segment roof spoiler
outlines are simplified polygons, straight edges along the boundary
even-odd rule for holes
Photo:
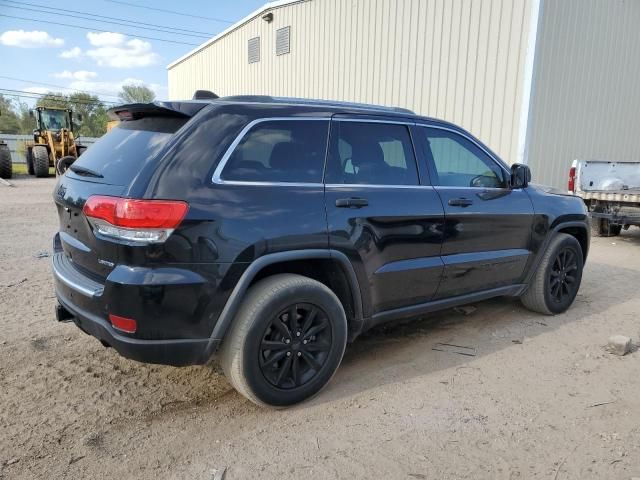
[[[194,94],[192,99],[195,100],[200,100],[217,99],[220,97],[219,96],[213,92],[208,90],[196,90]]]
[[[108,110],[109,117],[113,120],[125,121],[136,120],[145,117],[177,117],[188,118],[192,117],[208,104],[205,103],[175,102],[156,102],[152,103],[142,103],[128,104],[114,107]]]

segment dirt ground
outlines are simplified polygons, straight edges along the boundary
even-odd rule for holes
[[[604,350],[609,335],[619,333],[638,339],[640,332],[640,229],[631,230],[614,239],[594,238],[579,297],[568,313],[551,318],[532,313],[513,300],[499,299],[476,304],[477,310],[468,315],[449,310],[408,324],[376,330],[349,347],[339,371],[327,388],[313,400],[288,410],[261,410],[237,394],[217,370],[204,367],[176,368],[141,364],[122,358],[70,324],[57,324],[53,312],[55,303],[49,261],[38,254],[49,252],[57,221],[52,201],[53,179],[15,178],[15,188],[0,187],[0,478],[111,479],[212,479],[216,470],[226,468],[225,479],[297,479],[629,479],[640,476],[640,352],[617,358]],[[442,343],[471,347],[458,352]]]

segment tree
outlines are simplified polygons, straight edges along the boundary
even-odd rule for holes
[[[81,136],[98,137],[106,133],[106,127],[108,119],[105,107],[98,97],[86,93],[78,92],[67,95],[60,93],[48,92],[41,97],[36,103],[37,106],[41,106],[53,108],[68,108],[72,109],[76,128],[76,133]]]
[[[124,85],[119,95],[120,100],[124,103],[148,103],[152,102],[155,98],[155,94],[152,90],[147,87],[142,85],[129,84],[131,85]]]
[[[11,134],[21,134],[21,123],[19,118],[15,111],[12,101],[0,95],[0,133]]]
[[[84,93],[74,93],[68,96],[68,102],[73,110],[76,121],[79,125],[78,133],[83,136],[98,137],[106,133],[106,127],[108,119],[105,107],[100,101],[98,97]],[[83,121],[78,121],[81,117]]]

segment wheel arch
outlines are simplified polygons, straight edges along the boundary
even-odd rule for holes
[[[566,226],[562,225],[553,234],[561,233],[565,233],[570,235],[577,239],[580,244],[582,250],[583,256],[583,261],[586,261],[589,249],[590,239],[588,227],[583,224],[579,224],[575,225],[570,225]]]
[[[205,354],[208,359],[224,338],[229,329],[247,291],[250,287],[258,281],[269,276],[281,273],[291,273],[303,275],[323,283],[335,293],[344,307],[347,318],[349,330],[349,337],[353,338],[361,332],[363,321],[363,309],[359,284],[353,267],[347,256],[341,252],[329,249],[311,249],[280,252],[264,255],[250,264],[241,276],[229,297],[213,329]]]
[[[568,234],[574,237],[579,243],[582,249],[583,257],[583,261],[586,261],[590,243],[589,224],[583,221],[567,221],[555,225],[547,234],[543,244],[537,253],[535,260],[525,278],[524,284],[528,286],[539,267],[542,259],[552,240],[557,234],[562,233]]]

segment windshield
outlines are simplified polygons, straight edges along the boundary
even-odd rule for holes
[[[71,129],[68,112],[63,110],[40,110],[41,126],[42,130],[49,130],[58,131],[63,128],[67,129]]]

